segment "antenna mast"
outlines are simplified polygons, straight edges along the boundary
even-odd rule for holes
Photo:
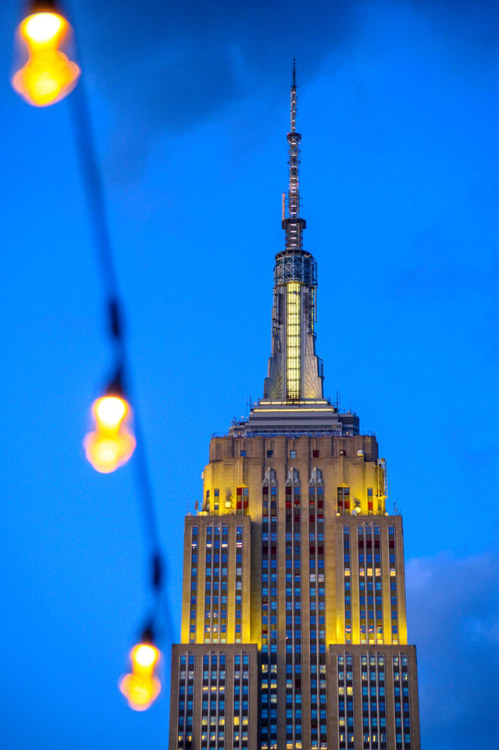
[[[289,155],[288,163],[289,167],[289,177],[288,200],[289,218],[296,219],[299,215],[300,202],[299,191],[299,144],[302,136],[296,130],[297,101],[296,80],[296,66],[295,59],[293,59],[293,73],[291,90],[290,95],[290,131],[287,136],[289,147],[288,151]]]

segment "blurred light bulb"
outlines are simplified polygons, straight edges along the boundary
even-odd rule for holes
[[[119,683],[119,689],[127,699],[131,708],[138,711],[147,710],[161,692],[161,684],[154,672],[160,658],[160,651],[151,643],[143,642],[133,647],[130,653],[130,658],[132,666],[132,672],[124,676]]]
[[[24,37],[34,44],[44,44],[55,41],[58,35],[67,23],[64,18],[57,13],[51,12],[38,12],[29,16],[22,22],[21,29]]]
[[[94,413],[102,429],[106,429],[113,430],[118,429],[129,408],[127,402],[119,396],[108,395],[98,399],[93,406]]]
[[[131,650],[131,657],[134,673],[144,673],[151,674],[160,656],[159,650],[153,645],[149,643],[139,643]]]
[[[20,44],[20,56],[22,65],[16,66],[17,70],[12,79],[13,88],[33,106],[46,106],[54,103],[65,97],[74,87],[80,74],[79,66],[70,60],[61,47],[67,51],[72,35],[71,25],[60,13],[44,10],[30,14],[22,21],[18,28],[18,36]]]
[[[132,411],[130,406],[123,397],[115,395],[106,395],[96,400],[93,405],[92,412],[95,422],[95,430],[88,433],[85,437],[83,443],[88,460],[96,470],[102,473],[111,473],[128,461],[133,453],[136,445],[135,437],[129,428],[129,423]]]
[[[161,690],[161,685],[159,681],[156,677],[147,678],[131,673],[124,676],[119,683],[120,690],[127,700],[129,705],[133,710],[140,711],[147,710],[158,696]]]

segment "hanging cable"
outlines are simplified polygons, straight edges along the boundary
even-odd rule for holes
[[[133,466],[137,490],[141,503],[143,520],[150,547],[150,565],[149,580],[155,604],[156,619],[161,611],[165,619],[163,625],[170,639],[172,631],[171,616],[168,599],[163,597],[166,568],[161,546],[142,426],[135,402],[132,398],[132,391],[128,364],[129,360],[125,334],[124,313],[118,290],[117,276],[112,251],[103,185],[98,163],[91,119],[83,80],[81,80],[70,98],[70,106],[77,151],[94,239],[97,258],[101,270],[107,301],[107,318],[108,334],[114,349],[116,370],[108,388],[109,393],[129,397],[134,406],[134,418],[136,445]]]
[[[87,457],[98,472],[109,473],[127,462],[135,451],[134,471],[137,490],[141,502],[144,525],[150,548],[149,582],[153,599],[153,609],[141,633],[141,641],[131,652],[132,673],[122,680],[120,687],[134,709],[141,710],[148,708],[159,692],[160,684],[155,671],[160,655],[154,643],[163,616],[169,642],[172,634],[170,606],[164,592],[166,567],[162,553],[143,433],[139,417],[135,408],[135,438],[131,429],[132,409],[127,399],[131,399],[129,360],[124,329],[124,316],[111,243],[105,197],[84,81],[79,68],[68,56],[73,29],[59,9],[57,0],[32,0],[28,14],[18,27],[18,37],[22,46],[23,64],[14,75],[12,85],[23,98],[34,106],[48,106],[64,98],[75,88],[70,105],[76,148],[96,253],[105,291],[107,332],[113,349],[114,369],[104,393],[93,405],[95,429],[86,436],[84,442]]]

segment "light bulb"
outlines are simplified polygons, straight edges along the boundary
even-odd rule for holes
[[[71,26],[62,15],[54,11],[41,10],[26,17],[18,27],[18,36],[24,64],[16,71],[12,79],[13,88],[27,101],[34,106],[45,106],[55,103],[69,94],[76,84],[80,73],[78,65],[70,60],[66,53],[72,34]]]
[[[96,400],[93,405],[92,412],[95,422],[95,429],[86,435],[83,442],[87,459],[99,473],[110,473],[126,463],[133,454],[136,444],[135,438],[129,426],[132,411],[130,406],[124,398],[118,395],[109,394]]]
[[[64,32],[67,25],[67,21],[57,13],[53,12],[41,11],[28,16],[22,23],[20,28],[20,32],[23,37],[33,45],[43,45],[56,42],[59,36]]]
[[[122,421],[129,410],[128,403],[122,397],[114,395],[107,395],[97,399],[93,406],[93,412],[102,430],[114,430],[118,429]]]
[[[161,684],[155,672],[161,653],[151,642],[141,642],[133,647],[130,653],[132,672],[124,676],[119,683],[119,689],[126,698],[130,707],[134,710],[140,711],[148,709],[161,691]]]
[[[149,643],[142,643],[135,645],[131,652],[131,657],[134,673],[152,674],[154,668],[160,657],[160,652],[155,646]]]
[[[129,673],[120,680],[119,689],[126,698],[130,707],[134,710],[139,711],[147,710],[158,696],[161,690],[161,685],[159,680],[155,677],[144,677],[133,673]]]

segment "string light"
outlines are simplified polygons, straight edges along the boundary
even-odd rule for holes
[[[97,399],[92,406],[92,414],[95,421],[95,429],[86,435],[83,442],[87,459],[98,472],[105,473],[111,473],[121,466],[128,462],[135,449],[136,441],[130,426],[132,410],[129,404],[122,395],[110,393]]]
[[[117,373],[104,394],[92,405],[93,429],[85,437],[83,442],[87,458],[94,468],[101,473],[108,473],[127,463],[137,446],[135,465],[137,482],[151,554],[151,586],[154,597],[155,613],[149,622],[156,624],[163,618],[168,638],[171,642],[171,616],[168,601],[164,596],[164,564],[160,549],[160,539],[143,439],[139,420],[135,417],[136,439],[131,427],[133,411],[125,395],[131,393],[128,378],[126,391],[122,385],[128,372],[128,356],[123,327],[123,316],[110,238],[103,186],[94,142],[92,124],[84,87],[81,82],[70,101],[77,151],[94,235],[97,257],[101,270],[107,298],[109,333],[114,352]],[[69,46],[72,41],[72,27],[56,7],[55,0],[33,0],[30,13],[17,28],[25,60],[12,79],[13,88],[27,101],[36,106],[46,106],[62,99],[75,87],[81,70],[69,57]],[[161,684],[156,672],[162,655],[154,643],[151,625],[143,631],[141,640],[130,652],[132,671],[120,680],[120,689],[134,710],[146,710],[160,693]]]
[[[119,688],[133,710],[140,711],[147,710],[158,696],[161,690],[161,684],[156,672],[160,660],[161,654],[159,650],[154,644],[151,629],[145,629],[140,642],[133,647],[130,653],[130,660],[132,668],[132,672],[125,675],[119,682]]]
[[[51,2],[42,2],[35,0],[31,7],[31,13],[20,22],[17,31],[22,66],[13,74],[12,87],[30,104],[41,107],[56,103],[69,94],[76,85],[80,72],[79,66],[68,57],[72,39],[72,29],[70,24]]]

